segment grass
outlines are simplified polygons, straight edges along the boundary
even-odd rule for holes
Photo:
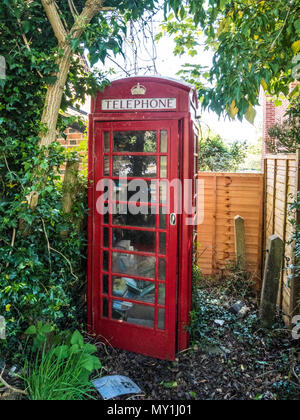
[[[91,394],[93,390],[91,382],[85,378],[82,374],[84,359],[84,355],[80,356],[74,361],[72,353],[66,358],[59,357],[54,350],[47,352],[44,349],[41,354],[36,355],[32,362],[26,362],[22,379],[24,380],[30,400],[72,400],[70,401],[92,399]]]

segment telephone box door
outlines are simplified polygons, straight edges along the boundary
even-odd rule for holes
[[[165,359],[174,359],[176,342],[177,292],[177,259],[178,223],[180,215],[176,215],[179,190],[178,184],[175,180],[179,179],[179,144],[178,121],[155,121],[96,123],[94,153],[95,187],[95,206],[97,210],[94,215],[93,238],[93,324],[96,333],[104,337],[112,346],[154,357]]]

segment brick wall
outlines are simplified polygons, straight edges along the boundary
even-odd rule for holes
[[[69,150],[70,150],[79,146],[82,141],[84,140],[85,134],[78,130],[79,129],[71,128],[71,127],[67,129],[65,133],[67,137],[65,138],[67,139],[62,138],[58,139],[58,142],[65,148]],[[61,172],[64,173],[64,168],[61,168]]]
[[[268,153],[267,147],[267,143],[270,139],[268,133],[269,129],[277,123],[283,123],[285,114],[288,108],[289,102],[287,99],[283,101],[282,105],[276,107],[269,97],[263,94],[263,137],[262,160],[262,171],[263,169],[263,163],[265,158]],[[290,87],[291,92],[299,82],[293,82]]]
[[[81,132],[76,129],[70,128],[68,128],[65,133],[67,136],[66,140],[62,138],[58,140],[62,146],[68,149],[71,149],[80,145],[81,141],[83,141],[84,137],[84,133]]]

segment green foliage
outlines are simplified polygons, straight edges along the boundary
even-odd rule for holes
[[[193,308],[190,317],[191,319],[188,331],[191,337],[191,341],[192,345],[206,349],[215,351],[220,346],[226,335],[230,333],[239,341],[247,345],[250,353],[255,353],[256,344],[260,343],[263,338],[266,348],[271,347],[276,339],[277,330],[282,329],[282,321],[279,317],[277,322],[274,326],[272,331],[262,330],[258,312],[254,311],[244,319],[240,319],[235,315],[228,311],[228,304],[233,297],[235,302],[249,295],[249,291],[252,286],[250,282],[246,279],[245,286],[238,284],[238,277],[234,285],[229,284],[234,280],[228,276],[226,287],[222,284],[225,280],[216,285],[209,287],[207,280],[204,288],[194,286],[193,297]],[[217,326],[214,320],[224,320],[224,326]],[[241,275],[239,278],[241,284],[245,279]]]
[[[85,234],[77,230],[73,220],[82,218],[87,213],[86,192],[80,193],[72,214],[68,216],[62,212],[61,198],[62,200],[61,178],[58,170],[65,161],[64,149],[54,143],[46,152],[38,147],[39,134],[43,129],[40,123],[47,86],[55,69],[56,41],[40,2],[25,2],[8,0],[0,4],[0,55],[5,57],[7,65],[5,80],[0,80],[0,286],[0,312],[7,320],[7,340],[0,340],[0,353],[14,353],[19,346],[20,335],[28,326],[39,321],[51,322],[58,325],[72,323],[83,320],[84,314],[77,309],[85,280],[85,271],[86,239]],[[37,210],[30,210],[26,198],[33,189],[33,184],[35,190],[39,192],[39,200]],[[58,129],[62,131],[68,123],[67,118],[61,118]],[[75,62],[70,73],[75,74],[82,66]],[[30,42],[29,49],[24,40],[24,34]],[[67,238],[62,236],[61,231],[69,231]],[[69,101],[65,94],[65,105]]]
[[[169,19],[162,27],[163,32],[175,35],[175,53],[180,54],[191,51],[194,56],[195,44],[200,43],[199,30],[202,29],[207,48],[211,48],[214,53],[213,64],[209,71],[201,66],[188,65],[182,74],[187,80],[196,81],[199,88],[199,96],[204,107],[208,107],[219,114],[226,114],[233,118],[237,116],[240,120],[245,116],[249,121],[253,121],[255,114],[254,106],[258,104],[260,85],[269,93],[276,95],[284,94],[288,95],[290,82],[294,81],[294,58],[300,49],[300,7],[298,1],[274,0],[262,1],[246,0],[237,1],[229,0],[210,0],[205,2],[196,0],[186,0],[182,2],[177,0],[168,0],[169,7],[175,14],[178,20],[185,19],[179,26],[175,19]],[[186,26],[188,34],[192,34],[191,21],[193,18],[195,35],[184,45]]]
[[[48,85],[55,83],[57,68],[56,59],[64,53],[55,36],[40,1],[5,0],[0,3],[0,55],[6,59],[6,79],[0,79],[0,314],[5,316],[7,323],[7,340],[0,340],[0,353],[13,354],[22,343],[22,332],[30,325],[38,326],[39,322],[62,327],[75,326],[84,320],[84,303],[86,279],[86,232],[78,227],[83,225],[87,212],[86,188],[76,188],[77,196],[71,214],[64,214],[62,207],[62,185],[59,170],[66,160],[64,149],[53,143],[46,151],[39,148],[40,135],[46,128],[40,124]],[[151,0],[106,0],[105,7],[116,7],[116,12],[100,12],[84,30],[81,38],[72,40],[71,66],[64,92],[57,132],[62,133],[69,124],[74,122],[74,118],[66,118],[65,112],[69,106],[75,106],[84,101],[87,94],[93,94],[107,84],[106,74],[87,70],[82,54],[86,53],[91,64],[103,60],[110,54],[120,53],[129,20],[139,20],[145,10],[154,10],[158,2]],[[60,15],[65,26],[71,29],[74,19],[67,0],[58,2]],[[31,210],[28,204],[29,194],[34,191],[39,194],[37,207]],[[86,0],[80,0],[75,3],[79,13],[83,10]]]
[[[298,278],[300,275],[300,226],[295,218],[295,212],[300,212],[300,192],[298,192],[297,198],[290,206],[290,210],[293,216],[290,218],[290,222],[293,227],[293,233],[290,239],[290,243],[294,245],[294,251],[295,261],[287,267],[290,271],[289,280],[293,278]],[[300,296],[299,298],[298,305],[300,310]]]
[[[231,144],[226,143],[219,135],[209,135],[205,140],[201,138],[199,145],[199,169],[202,171],[225,172],[236,172],[245,159],[247,148],[246,142],[242,142],[236,141]]]
[[[300,110],[300,96],[293,97],[293,99],[286,113],[285,118],[283,123],[278,123],[273,126],[269,131],[269,136],[271,137],[271,141],[268,141],[268,148],[270,152],[275,153],[295,153],[297,148],[299,148],[300,144],[300,124],[299,120]]]
[[[42,348],[34,357],[32,361],[26,362],[24,370],[23,379],[26,385],[30,400],[78,400],[91,399],[92,386],[89,380],[92,373],[102,368],[102,366],[98,358],[93,355],[97,352],[97,348],[89,343],[85,344],[82,336],[79,331],[75,331],[69,341],[65,341],[62,345],[55,346],[47,351],[45,344]],[[39,329],[46,328],[49,332],[49,326],[45,325]],[[35,327],[30,330],[27,330],[27,334],[32,333]]]
[[[247,154],[245,160],[240,169],[244,170],[261,172],[262,156],[262,138],[260,138],[257,142],[248,146]]]
[[[48,324],[43,324],[40,320],[35,327],[35,325],[30,326],[25,332],[25,335],[33,338],[33,343],[32,348],[34,351],[39,350],[41,349],[43,345],[47,342],[48,335],[54,331],[54,327],[52,325]]]
[[[23,166],[17,167],[9,157],[14,156],[21,159],[16,151],[5,149],[5,157],[10,169],[5,171],[3,162],[2,182],[3,188],[0,199],[0,236],[2,240],[0,256],[0,274],[1,278],[0,299],[0,312],[5,316],[7,323],[7,340],[1,340],[0,347],[0,352],[14,349],[21,332],[28,326],[38,321],[51,322],[57,325],[81,322],[84,314],[78,310],[82,294],[82,288],[86,281],[85,272],[86,239],[85,232],[78,231],[78,222],[86,213],[86,194],[84,190],[79,194],[71,215],[64,214],[62,210],[62,195],[60,178],[54,169],[63,163],[64,157],[62,149],[57,145],[53,145],[49,150],[47,159],[40,157],[36,152],[36,160],[44,170],[40,176],[41,182],[47,178],[47,183],[40,192],[38,207],[34,210],[29,210],[26,198],[30,178],[34,176],[29,167],[30,158],[28,155],[28,168],[24,158]],[[25,141],[23,145],[25,150],[27,145]],[[68,232],[67,236],[62,232]]]
[[[256,297],[255,288],[257,284],[258,277],[251,273],[244,270],[241,270],[235,262],[231,262],[226,265],[224,278],[220,280],[219,290],[223,294],[227,296],[236,297],[237,299],[244,298],[242,299],[251,298]]]

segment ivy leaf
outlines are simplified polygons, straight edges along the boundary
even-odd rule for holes
[[[22,21],[22,27],[25,34],[29,32],[31,28],[31,22],[29,21]]]
[[[77,39],[72,39],[71,42],[71,47],[73,51],[76,51],[80,44],[80,40],[81,42],[80,38],[75,38]]]
[[[294,24],[294,26],[298,35],[300,35],[300,17]]]

